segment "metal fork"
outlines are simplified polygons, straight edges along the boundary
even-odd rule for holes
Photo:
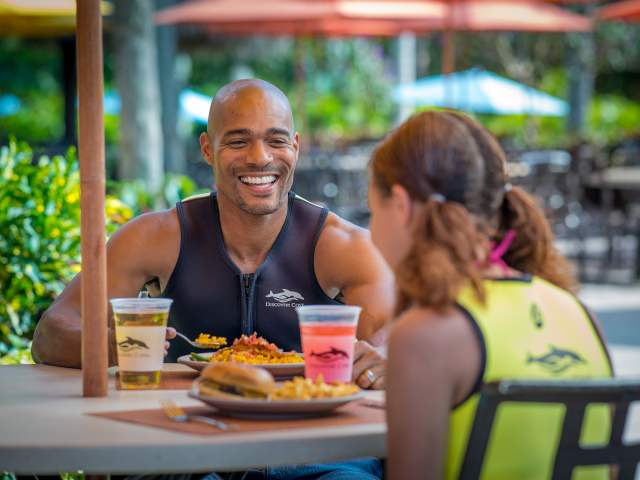
[[[205,416],[188,414],[179,406],[171,400],[161,400],[160,402],[164,412],[170,420],[178,422],[183,422],[196,421],[210,425],[222,430],[233,430],[237,429],[237,426],[228,424],[224,422]]]
[[[215,350],[220,348],[223,345],[219,344],[204,344],[194,341],[190,340],[188,337],[181,333],[177,331],[176,330],[176,335],[183,340],[188,343],[192,346],[196,348],[211,350]]]

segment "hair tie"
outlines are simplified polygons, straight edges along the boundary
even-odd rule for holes
[[[504,192],[506,193],[510,192],[513,188],[513,185],[510,183],[506,183],[504,186]]]
[[[438,203],[444,203],[447,201],[445,196],[437,192],[435,193],[430,194],[429,199],[434,201]]]

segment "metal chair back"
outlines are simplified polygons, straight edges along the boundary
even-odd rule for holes
[[[479,479],[481,473],[497,409],[500,404],[506,402],[564,404],[566,408],[561,435],[554,463],[552,476],[553,480],[570,479],[575,467],[593,465],[619,465],[618,480],[634,480],[638,463],[640,462],[640,442],[632,444],[623,444],[622,440],[630,403],[640,400],[640,380],[607,379],[603,380],[569,381],[503,381],[486,384],[482,389],[460,476],[464,480]],[[595,447],[581,447],[580,438],[586,407],[590,404],[610,404],[614,409],[610,439],[608,445]]]

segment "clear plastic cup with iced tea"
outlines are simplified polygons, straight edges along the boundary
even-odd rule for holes
[[[121,389],[151,389],[158,388],[160,384],[160,373],[162,369],[164,358],[164,346],[167,321],[172,300],[163,298],[119,298],[110,300],[113,309],[117,350],[118,368]]]
[[[305,377],[314,380],[321,374],[325,382],[339,381],[346,382],[351,382],[354,345],[358,320],[361,308],[356,306],[330,305],[307,305],[296,308],[300,323],[301,339],[305,362]]]

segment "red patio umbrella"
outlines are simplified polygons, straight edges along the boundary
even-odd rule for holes
[[[536,0],[400,0],[396,1],[390,0],[247,0],[239,6],[237,0],[193,0],[158,12],[155,17],[157,24],[181,24],[204,25],[231,33],[235,28],[241,33],[252,27],[257,33],[275,31],[277,27],[285,27],[285,33],[291,30],[314,33],[325,28],[326,22],[336,22],[339,28],[346,28],[350,25],[371,26],[373,31],[409,30],[417,32],[428,32],[446,27],[463,31],[531,31],[542,32],[587,31],[591,29],[591,23],[588,18]],[[291,22],[301,22],[295,26]]]
[[[236,0],[193,0],[164,10],[155,15],[158,24],[185,24],[206,25],[212,32],[243,35],[261,34],[274,35],[309,35],[318,34],[332,36],[393,36],[405,32],[422,33],[436,31],[444,31],[443,71],[448,72],[453,71],[454,56],[453,31],[520,31],[545,32],[589,31],[592,27],[590,19],[538,0],[423,0],[402,1],[382,0],[279,0],[245,1],[240,9]]]
[[[619,2],[603,7],[597,11],[597,18],[604,20],[616,20],[632,22],[640,22],[640,0],[629,0],[625,1]]]

